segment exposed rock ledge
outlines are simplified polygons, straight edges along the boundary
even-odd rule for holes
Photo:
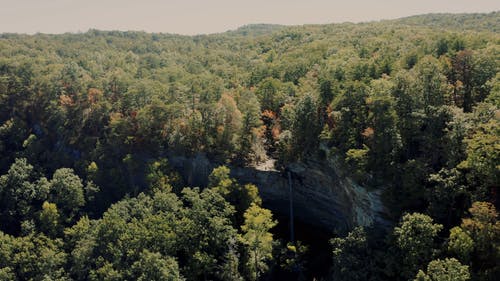
[[[357,184],[347,176],[342,176],[334,159],[321,161],[311,160],[301,163],[294,163],[288,166],[287,170],[291,172],[292,178],[294,210],[294,218],[318,226],[337,233],[344,233],[356,226],[365,226],[386,227],[390,223],[385,219],[387,212],[381,200],[381,190],[369,190]],[[289,211],[289,191],[287,175],[273,169],[264,170],[248,167],[231,167],[231,176],[235,178],[241,183],[252,183],[258,186],[265,207],[270,209],[274,212],[287,215]],[[206,186],[209,174],[217,164],[211,162],[202,154],[198,154],[194,157],[189,158],[177,156],[169,157],[170,164],[181,172],[183,177],[190,186]]]

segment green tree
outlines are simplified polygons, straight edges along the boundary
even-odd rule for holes
[[[31,166],[25,158],[19,158],[13,163],[6,174],[0,177],[0,213],[2,217],[2,223],[0,226],[11,232],[15,232],[21,221],[32,218],[35,212],[41,204],[46,199],[49,188],[45,179],[43,178],[36,183],[32,164]]]
[[[428,265],[426,273],[421,270],[418,272],[414,281],[446,281],[450,280],[459,281],[466,281],[470,279],[470,274],[467,266],[462,264],[457,260],[453,258],[441,260],[439,259],[431,261]]]
[[[66,261],[66,255],[62,248],[63,244],[60,239],[51,239],[42,234],[32,234],[22,237],[13,237],[0,232],[0,272],[5,276],[16,277],[9,280],[69,280],[68,276],[64,268]]]
[[[322,128],[318,114],[318,108],[316,99],[311,94],[306,94],[300,99],[295,107],[294,115],[292,124],[293,148],[297,157],[301,157],[313,152],[317,148],[318,142],[318,137]]]
[[[449,40],[448,42],[447,38],[441,37],[437,40],[436,45],[436,50],[435,50],[437,57],[439,57],[447,53],[449,48]]]
[[[284,99],[284,94],[281,90],[282,85],[281,81],[274,78],[267,78],[261,81],[257,87],[256,94],[259,100],[261,107],[262,111],[269,110],[274,112],[278,112]]]
[[[486,202],[474,202],[469,210],[471,217],[463,219],[460,227],[464,233],[472,239],[474,248],[471,255],[472,269],[479,275],[481,279],[488,280],[495,280],[497,275],[500,273],[500,267],[497,262],[500,257],[500,222],[498,219],[498,213],[493,204]],[[469,246],[461,248],[462,252],[466,251],[470,251],[470,245],[466,245]]]
[[[278,223],[272,219],[272,215],[270,211],[262,208],[253,203],[244,214],[245,221],[241,228],[243,232],[241,236],[241,242],[245,245],[247,257],[246,258],[246,264],[248,271],[250,280],[257,280],[268,268],[267,262],[273,258],[272,254],[273,246],[273,235],[268,231]]]
[[[398,156],[401,144],[400,135],[397,127],[398,117],[395,108],[395,100],[391,95],[393,84],[385,79],[380,79],[378,80],[373,80],[371,84],[371,92],[367,102],[370,113],[367,118],[369,121],[369,126],[363,133],[367,143],[370,145],[369,156],[369,164],[370,169],[385,178],[390,177],[394,171],[394,164]]]
[[[262,121],[260,119],[260,105],[258,100],[256,96],[253,92],[249,91],[243,91],[239,98],[238,106],[242,113],[242,125],[240,134],[239,153],[242,160],[247,161],[254,159],[259,155],[255,154],[254,148],[258,143],[258,127],[262,126]]]
[[[134,280],[143,281],[177,281],[184,280],[180,274],[179,270],[178,265],[175,259],[171,257],[164,257],[158,253],[153,253],[145,249],[141,254],[139,260],[132,264],[131,271],[135,273],[133,275]]]
[[[344,238],[336,238],[329,240],[333,248],[333,264],[332,269],[333,273],[332,280],[368,280],[372,270],[373,262],[370,247],[369,247],[365,230],[361,227],[357,227]]]
[[[484,100],[488,94],[490,90],[487,83],[498,71],[498,65],[495,61],[494,57],[497,56],[491,51],[489,50],[479,53],[467,49],[458,52],[453,56],[452,61],[451,73],[450,77],[454,86],[454,93],[455,103],[463,108],[465,112],[471,112],[474,105]]]
[[[496,76],[491,79],[491,80],[487,82],[487,87],[491,88],[490,92],[484,101],[497,106],[495,107],[500,108],[500,72],[497,72]]]
[[[474,249],[474,241],[462,228],[458,227],[454,227],[450,230],[450,234],[448,242],[448,251],[458,257],[462,262],[467,263],[470,261],[470,256]]]
[[[96,281],[100,280],[119,281],[125,279],[123,275],[119,270],[115,269],[111,263],[107,262],[105,262],[102,266],[95,270],[92,270],[89,277],[89,280]]]
[[[500,180],[500,168],[498,164],[500,161],[500,129],[499,122],[495,120],[492,120],[487,123],[479,126],[474,134],[465,141],[467,145],[466,151],[467,157],[463,162],[458,165],[458,169],[464,169],[471,172],[467,175],[471,184],[476,186],[473,199],[476,200],[483,200],[489,197],[489,194],[492,190],[497,185]]]
[[[59,233],[60,229],[59,223],[60,217],[57,208],[56,204],[50,203],[45,201],[42,206],[42,210],[39,216],[40,230],[52,237],[55,237]]]
[[[415,275],[419,268],[421,268],[431,260],[434,254],[436,248],[435,243],[438,233],[442,229],[442,225],[433,223],[432,218],[426,215],[418,213],[404,215],[400,224],[400,225],[394,228],[395,244],[398,249],[401,256],[401,264],[399,270],[401,272],[401,276],[408,279]]]
[[[363,144],[363,133],[367,127],[367,122],[366,117],[368,114],[368,108],[366,104],[366,100],[368,95],[368,90],[365,84],[358,82],[354,82],[346,85],[344,93],[339,95],[332,101],[333,114],[335,125],[333,129],[332,140],[335,145],[343,152],[344,152],[350,149],[361,149]]]
[[[8,281],[15,280],[15,275],[13,273],[11,268],[9,267],[3,267],[5,268],[0,268],[0,280],[3,281]]]
[[[213,148],[227,159],[231,157],[239,143],[239,139],[242,126],[242,114],[238,108],[233,96],[227,94],[223,94],[216,105],[214,115],[216,128],[215,129],[215,138],[216,142]]]
[[[428,209],[429,214],[437,221],[444,224],[449,227],[458,223],[466,210],[466,207],[469,201],[469,194],[468,194],[464,176],[458,169],[442,169],[439,173],[430,175],[429,180],[432,189],[428,191],[427,196],[429,204]]]
[[[426,56],[419,61],[413,70],[416,77],[416,84],[414,85],[422,98],[425,106],[424,110],[426,110],[430,107],[440,106],[448,103],[450,90],[447,83],[447,80],[440,65],[439,61],[431,56]]]
[[[307,260],[306,255],[308,250],[308,246],[304,245],[301,241],[297,241],[293,243],[289,242],[284,246],[282,247],[279,258],[279,264],[281,268],[289,274],[289,278],[294,277],[298,275],[298,280],[305,280],[305,275]]]
[[[258,189],[255,185],[251,184],[242,185],[236,182],[236,180],[230,177],[230,170],[225,166],[216,167],[209,176],[209,186],[224,197],[229,202],[235,206],[238,216],[242,217],[244,212],[250,207],[252,203],[256,204],[260,206],[262,201],[259,195]]]
[[[423,119],[423,96],[416,86],[417,82],[416,77],[412,71],[400,71],[394,78],[394,86],[392,95],[395,97],[395,109],[399,118],[397,125],[401,136],[402,148],[400,152],[402,157],[405,159],[414,159],[418,156],[421,139],[420,128],[422,127]]]
[[[149,185],[151,190],[161,190],[170,191],[172,190],[172,186],[179,187],[181,182],[181,178],[179,174],[174,171],[170,166],[167,159],[160,159],[149,164],[147,168],[146,175],[146,179]]]
[[[230,249],[230,240],[237,236],[236,230],[232,226],[232,221],[234,213],[234,208],[218,193],[211,189],[206,189],[201,192],[197,189],[193,189],[185,188],[182,192],[182,200],[186,207],[182,214],[177,225],[177,230],[178,238],[176,241],[181,253],[177,258],[187,260],[183,274],[187,279],[206,278],[217,274],[217,265],[222,263],[224,257]]]
[[[50,182],[51,197],[53,202],[62,210],[65,215],[66,220],[70,220],[78,213],[79,209],[85,205],[84,188],[82,181],[74,172],[72,169],[66,168],[62,168],[55,171]]]
[[[209,179],[209,187],[213,188],[218,187],[223,190],[222,193],[224,194],[229,193],[232,185],[236,183],[234,181],[230,176],[230,169],[226,166],[219,166],[213,170],[209,176],[208,181]]]
[[[370,150],[365,144],[362,149],[349,149],[346,153],[345,162],[350,166],[353,171],[354,178],[360,181],[365,177],[368,163],[368,155]]]
[[[473,99],[473,84],[472,80],[473,74],[473,53],[469,50],[463,50],[456,53],[452,60],[452,69],[453,73],[452,78],[455,85],[455,89],[454,93],[455,99],[455,103],[463,108],[466,113],[472,111]]]
[[[231,239],[229,244],[230,246],[228,251],[225,256],[223,264],[219,267],[218,276],[221,280],[226,281],[242,281],[244,280],[240,272],[239,273],[240,256],[236,249],[236,239]]]

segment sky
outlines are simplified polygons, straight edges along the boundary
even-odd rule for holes
[[[358,22],[396,18],[413,15],[429,13],[491,12],[500,10],[500,0],[327,0],[129,0],[0,0],[0,33],[49,33],[84,32],[90,29],[111,30],[130,30],[185,34],[190,35],[222,32],[253,23],[267,23],[291,25],[349,22]]]

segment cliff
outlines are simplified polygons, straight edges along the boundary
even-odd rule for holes
[[[312,224],[336,233],[344,233],[356,226],[373,226],[377,228],[384,228],[391,223],[385,219],[387,211],[381,200],[382,189],[370,190],[357,184],[348,176],[344,175],[333,158],[327,156],[326,160],[311,159],[304,162],[290,164],[283,173],[272,169],[263,170],[253,167],[231,167],[231,176],[235,178],[241,183],[252,183],[258,186],[260,195],[263,200],[263,205],[274,212],[283,215],[289,215],[289,190],[287,172],[291,173],[295,219]],[[179,171],[189,186],[206,186],[210,172],[217,166],[202,154],[198,154],[194,157],[190,158],[175,156],[169,157],[170,164]]]

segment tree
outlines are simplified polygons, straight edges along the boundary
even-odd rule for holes
[[[496,63],[494,58],[496,55],[490,50],[479,53],[468,50],[463,50],[456,53],[453,57],[450,77],[454,86],[454,93],[455,103],[463,108],[465,112],[471,112],[474,105],[484,100],[488,94],[490,90],[487,83],[498,72]]]
[[[11,214],[18,213],[21,215],[25,215],[29,213],[31,206],[31,202],[36,196],[34,184],[30,182],[32,175],[33,166],[27,163],[26,159],[22,158],[23,159],[18,159],[11,165],[7,174],[0,177],[0,193],[2,201],[2,207],[4,212],[8,212]],[[14,209],[12,205],[17,205],[15,209]],[[8,206],[12,206],[11,210]]]
[[[428,107],[437,107],[449,103],[449,89],[446,78],[440,65],[439,61],[431,56],[426,56],[419,61],[413,70],[413,74],[416,75],[416,85],[417,89],[420,93],[420,95],[423,99],[423,103],[426,107],[423,109],[427,110]]]
[[[255,185],[251,184],[242,185],[236,182],[237,181],[229,176],[230,170],[225,166],[216,167],[209,176],[209,186],[224,197],[229,202],[236,208],[238,217],[242,217],[243,214],[252,204],[261,205],[262,201],[259,196],[258,189]],[[240,224],[240,218],[236,221]]]
[[[51,197],[53,202],[62,210],[65,215],[67,220],[71,220],[75,214],[77,214],[80,208],[84,206],[85,202],[83,184],[81,179],[76,175],[75,175],[73,170],[68,168],[62,168],[55,171],[50,182]]]
[[[393,84],[385,79],[373,80],[371,84],[371,92],[367,102],[370,113],[368,114],[369,126],[364,130],[363,135],[370,147],[369,154],[370,169],[380,175],[386,178],[391,176],[393,172],[394,164],[399,152],[401,144],[400,135],[397,127],[398,119],[395,107],[395,100],[391,95]]]
[[[473,56],[471,50],[463,50],[455,54],[452,61],[453,78],[453,82],[455,85],[455,103],[463,108],[466,113],[472,111],[473,99],[473,85],[472,81],[473,71]]]
[[[362,149],[349,149],[346,153],[345,162],[350,166],[353,171],[353,175],[356,179],[361,180],[366,173],[366,169],[368,164],[368,154],[370,150],[365,144]]]
[[[439,259],[431,261],[428,265],[426,273],[421,270],[420,269],[414,281],[447,281],[451,280],[456,281],[466,281],[470,279],[470,274],[467,266],[462,264],[457,260],[453,258],[441,260]]]
[[[147,250],[143,250],[143,251],[140,255],[140,259],[132,264],[132,268],[133,276],[134,280],[143,281],[179,281],[184,280],[180,274],[179,270],[178,265],[175,259],[171,257],[164,257],[158,253],[153,253]]]
[[[467,145],[466,152],[467,156],[466,160],[459,164],[457,168],[462,169],[469,170],[468,177],[469,181],[476,186],[476,190],[473,194],[473,200],[484,200],[488,198],[493,190],[500,180],[500,170],[498,164],[500,161],[500,129],[499,122],[495,120],[492,120],[487,123],[479,126],[474,134],[469,138],[465,140]]]
[[[296,277],[296,280],[305,280],[305,275],[307,260],[306,255],[308,250],[308,246],[304,245],[300,240],[295,242],[288,242],[286,245],[280,246],[281,250],[279,258],[279,265],[284,271],[288,273],[288,278]]]
[[[412,86],[417,94],[415,98],[422,100],[417,103],[422,107],[412,111],[413,118],[416,123],[412,126],[413,134],[417,134],[410,143],[406,143],[407,146],[414,146],[415,154],[413,159],[419,156],[424,158],[423,161],[430,167],[435,169],[443,165],[445,145],[443,139],[447,123],[451,118],[451,114],[449,108],[443,106],[451,104],[449,96],[450,94],[450,88],[444,75],[443,70],[438,60],[430,56],[426,56],[419,62],[411,72],[416,77]]]
[[[183,274],[187,279],[204,278],[208,278],[217,274],[217,265],[222,263],[231,246],[230,241],[237,236],[237,231],[233,228],[232,223],[234,212],[234,207],[229,204],[219,193],[211,189],[206,189],[201,192],[197,189],[185,188],[182,192],[182,198],[185,208],[181,214],[179,221],[176,225],[176,232],[178,236],[176,245],[180,251],[179,260],[186,260]]]
[[[418,90],[416,76],[412,71],[400,71],[394,78],[394,86],[392,95],[395,97],[395,108],[398,118],[397,126],[401,136],[402,148],[400,152],[403,159],[415,159],[419,154],[421,138],[420,131],[423,121],[423,98],[422,93]]]
[[[9,267],[3,267],[5,268],[0,268],[0,280],[3,281],[8,281],[15,280],[15,275],[13,273],[11,268]]]
[[[104,264],[100,267],[95,270],[92,270],[90,273],[89,280],[93,281],[104,280],[115,281],[119,281],[125,279],[122,272],[114,268],[112,264],[108,262],[104,262]]]
[[[305,94],[299,101],[295,107],[294,116],[292,124],[293,145],[296,156],[301,157],[316,150],[318,142],[318,137],[322,128],[318,114],[318,108],[316,99],[311,94]]]
[[[472,78],[473,88],[473,106],[479,104],[477,103],[483,102],[493,89],[494,85],[490,83],[495,77],[498,73],[498,62],[496,59],[497,55],[495,49],[491,48],[488,48],[482,52],[474,51],[474,65]]]
[[[437,40],[436,45],[436,50],[435,50],[437,57],[439,57],[447,53],[449,48],[449,43],[447,39],[448,38],[441,37]]]
[[[500,222],[498,219],[498,214],[493,204],[486,202],[474,202],[469,210],[471,217],[469,218],[464,218],[460,227],[466,235],[473,239],[473,244],[474,248],[471,259],[474,270],[479,270],[479,275],[486,280],[494,280],[500,271],[500,267],[497,262],[500,257]],[[470,251],[470,246],[459,249],[463,252],[467,252]]]
[[[469,202],[469,196],[463,174],[458,169],[442,169],[439,173],[430,175],[429,180],[431,188],[427,194],[429,204],[428,209],[429,214],[437,221],[444,224],[449,227],[458,223],[463,215]]]
[[[346,85],[344,93],[335,97],[332,104],[334,120],[333,131],[333,143],[343,152],[344,152],[350,149],[361,149],[363,144],[363,133],[367,127],[367,122],[366,117],[368,114],[368,108],[366,104],[366,100],[368,95],[366,85],[359,82],[353,82]]]
[[[344,238],[336,238],[329,240],[333,248],[333,264],[332,268],[333,274],[332,278],[339,281],[346,280],[369,280],[373,264],[372,257],[365,230],[361,227],[357,227]]]
[[[59,232],[59,223],[60,217],[57,208],[56,204],[50,203],[45,201],[42,206],[42,210],[39,216],[40,230],[42,231],[51,237],[55,237]]]
[[[442,229],[442,225],[438,224],[434,224],[432,218],[426,215],[418,213],[404,215],[400,224],[400,225],[394,228],[395,243],[402,258],[400,271],[402,276],[403,277],[408,279],[415,275],[419,268],[421,268],[432,259],[435,249],[435,240],[439,231]]]
[[[240,257],[237,251],[236,246],[236,239],[230,239],[230,246],[228,251],[225,256],[224,262],[219,268],[218,275],[222,281],[242,281],[244,280],[242,276],[239,271],[239,263]]]
[[[70,262],[73,275],[80,280],[92,279],[100,280],[104,279],[133,280],[140,278],[149,279],[176,278],[181,274],[190,280],[205,279],[212,279],[219,275],[220,266],[226,261],[225,257],[231,249],[231,239],[236,239],[237,231],[232,226],[231,220],[235,209],[218,194],[209,188],[201,192],[197,189],[184,188],[181,200],[174,193],[163,190],[157,190],[148,195],[140,194],[135,198],[124,199],[110,207],[103,215],[103,219],[91,221],[84,217],[74,226],[66,230],[68,246],[72,248]]]
[[[9,280],[69,280],[64,268],[66,261],[66,255],[62,248],[63,244],[60,239],[51,239],[42,234],[32,234],[22,237],[15,237],[7,235],[0,231],[0,275],[15,277]]]
[[[175,121],[180,117],[181,113],[178,107],[174,104],[167,105],[163,100],[155,100],[151,103],[140,108],[137,112],[136,120],[137,122],[137,133],[138,137],[136,140],[142,144],[148,149],[153,150],[158,150],[166,148],[168,143],[169,138],[172,138],[174,134],[173,126]]]
[[[486,98],[485,101],[486,102],[494,105],[498,108],[500,108],[500,72],[497,72],[496,76],[491,79],[491,80],[487,82],[487,87],[491,88],[490,92]]]
[[[5,227],[10,232],[16,232],[19,222],[31,218],[39,205],[45,200],[48,193],[48,186],[46,180],[43,178],[36,182],[35,181],[33,166],[28,163],[26,159],[20,158],[13,163],[6,174],[0,177],[0,213],[2,217],[2,223],[0,227]]]
[[[240,135],[239,151],[242,160],[247,161],[254,159],[259,155],[254,154],[256,152],[253,148],[257,145],[258,141],[258,127],[262,126],[262,121],[260,119],[260,105],[258,100],[256,96],[253,92],[249,91],[243,91],[239,99],[238,107],[239,107],[242,113],[242,123]]]
[[[226,166],[219,166],[212,171],[208,178],[209,182],[208,186],[212,188],[219,187],[217,188],[222,189],[222,194],[224,194],[229,193],[232,185],[236,183],[234,181],[230,176],[230,171],[228,167]]]
[[[262,111],[269,110],[275,112],[279,112],[279,109],[284,99],[284,95],[281,90],[281,81],[274,78],[267,78],[262,81],[257,85],[256,95],[259,99]]]
[[[423,209],[427,205],[426,198],[426,190],[422,188],[425,184],[429,173],[429,168],[421,161],[412,159],[402,164],[399,165],[399,172],[395,176],[398,184],[389,189],[388,195],[391,197],[391,202],[394,206],[395,211],[400,214],[406,211],[415,211]]]
[[[448,242],[448,251],[458,257],[461,262],[468,263],[470,260],[470,256],[474,249],[474,241],[462,228],[458,227],[454,227],[450,230],[450,234]]]
[[[238,143],[242,126],[242,115],[236,104],[234,98],[228,94],[223,94],[215,107],[215,120],[216,130],[215,137],[216,141],[214,149],[216,151],[225,158],[230,158]]]
[[[149,164],[147,168],[146,175],[146,179],[152,191],[159,190],[172,191],[172,185],[178,188],[181,182],[181,178],[179,174],[174,171],[170,166],[167,159],[160,159]]]
[[[272,259],[273,241],[273,235],[268,231],[277,224],[272,218],[270,210],[264,209],[253,203],[244,214],[245,221],[241,228],[243,232],[241,236],[241,241],[245,246],[247,255],[246,259],[246,263],[249,274],[249,279],[256,280],[269,268],[266,262]]]

